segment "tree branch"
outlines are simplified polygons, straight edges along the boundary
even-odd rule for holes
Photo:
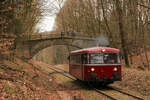
[[[150,9],[150,7],[146,6],[147,5],[137,3],[137,5],[142,6],[142,7]]]

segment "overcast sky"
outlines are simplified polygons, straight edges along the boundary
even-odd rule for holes
[[[44,16],[43,18],[37,26],[37,28],[40,32],[51,31],[53,27],[55,19],[55,16]]]
[[[39,30],[39,32],[51,31],[53,28],[56,16],[55,14],[53,15],[50,14],[49,16],[47,15],[43,16],[43,17],[40,22],[39,22],[37,26],[37,30]],[[62,7],[65,1],[66,0],[44,0],[48,3],[44,3],[47,5],[45,6],[49,8],[50,7],[55,7],[58,9],[53,12],[52,10],[52,13],[58,13],[60,8],[58,5],[60,2],[61,6]]]

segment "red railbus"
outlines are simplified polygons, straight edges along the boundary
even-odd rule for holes
[[[69,73],[78,79],[84,81],[91,81],[103,83],[109,84],[107,83],[113,83],[115,81],[121,81],[121,65],[120,50],[115,48],[105,47],[91,47],[93,48],[89,48],[72,51],[69,56]]]

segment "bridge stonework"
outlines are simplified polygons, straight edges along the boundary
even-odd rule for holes
[[[72,41],[78,40],[89,41],[93,41],[93,39],[91,38],[79,37],[75,36],[77,37],[69,36],[64,36],[56,35],[52,34],[52,35],[45,36],[41,35],[37,35],[36,37],[36,35],[28,37],[27,39],[27,37],[23,37],[23,38],[18,40],[16,43],[16,55],[21,58],[29,59],[33,59],[31,58],[37,54],[37,53],[43,49],[51,46],[60,45],[66,45],[75,47],[79,49],[80,48],[82,48],[75,45],[70,44],[72,43]]]

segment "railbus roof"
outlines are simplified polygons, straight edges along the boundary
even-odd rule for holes
[[[72,50],[70,54],[74,54],[78,53],[76,54],[81,53],[98,53],[102,52],[111,53],[115,52],[113,53],[118,53],[121,51],[119,49],[107,47],[93,47],[89,48],[86,48],[73,51]]]

